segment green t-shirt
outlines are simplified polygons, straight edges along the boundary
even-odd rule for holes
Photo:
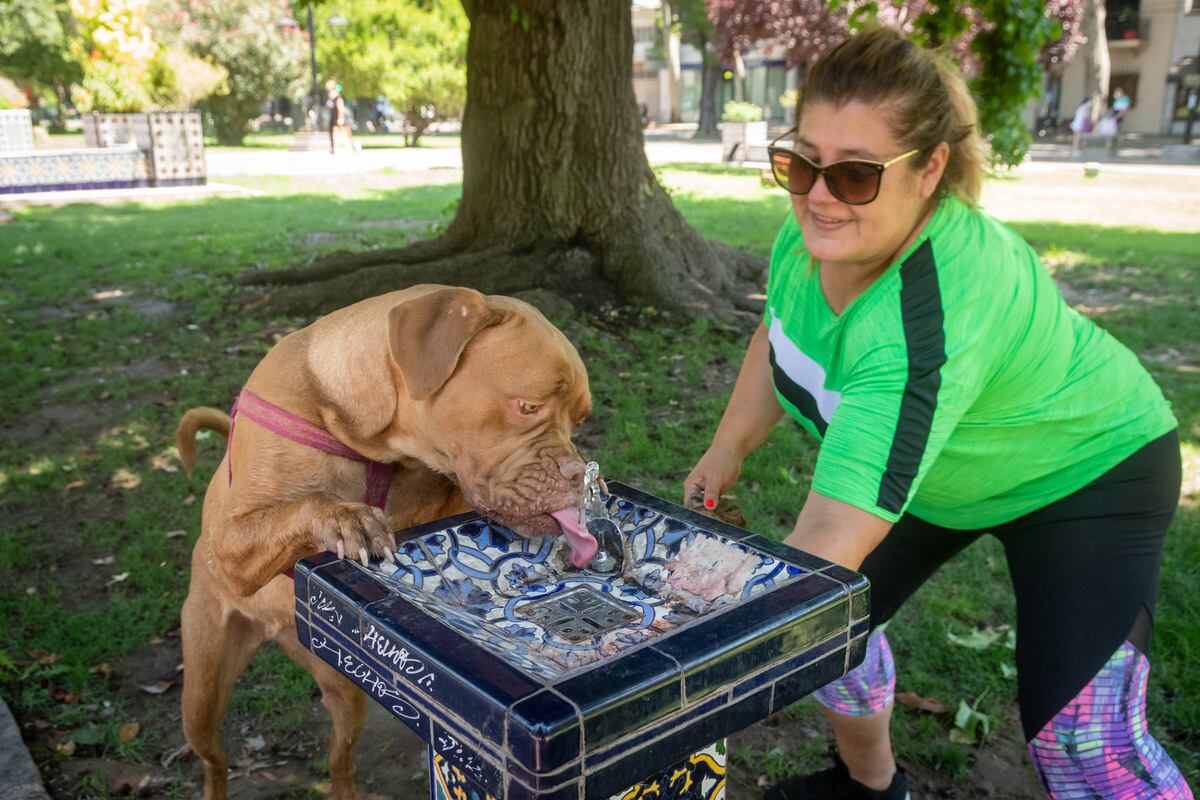
[[[1177,424],[1159,388],[1132,352],[1068,305],[1034,251],[1018,234],[987,215],[950,196],[943,200],[916,241],[864,292],[837,315],[829,308],[794,215],[789,215],[773,246],[765,315],[776,394],[785,410],[822,441],[812,489],[892,522],[907,511],[928,522],[953,529],[978,529],[1009,521],[1066,496],[1109,470],[1144,444],[1172,430]]]

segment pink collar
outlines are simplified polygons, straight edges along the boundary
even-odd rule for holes
[[[232,482],[232,442],[236,417],[244,417],[288,440],[331,454],[366,464],[366,487],[362,502],[381,509],[385,508],[395,465],[372,461],[341,442],[326,430],[271,403],[243,388],[230,414],[228,465],[228,479]]]

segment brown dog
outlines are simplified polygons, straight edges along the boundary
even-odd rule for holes
[[[354,798],[351,749],[362,728],[366,701],[361,691],[298,643],[294,622],[292,581],[283,574],[302,557],[327,549],[366,561],[368,554],[386,558],[395,550],[393,531],[474,507],[524,535],[559,534],[559,519],[578,503],[583,466],[569,436],[591,410],[585,367],[570,342],[528,303],[459,288],[419,286],[362,301],[333,313],[282,339],[252,372],[233,422],[217,409],[199,408],[186,412],[176,432],[180,458],[189,474],[195,464],[195,433],[201,426],[231,437],[225,457],[209,485],[204,503],[201,533],[194,549],[190,590],[182,611],[184,674],[182,708],[185,737],[204,765],[205,798],[225,798],[227,763],[218,734],[234,682],[263,640],[270,639],[315,676],[333,720],[328,769],[335,798]],[[248,392],[299,425],[318,426],[351,456],[330,453],[272,429],[270,419],[249,415]],[[362,503],[368,474],[362,459],[393,466],[384,510]]]

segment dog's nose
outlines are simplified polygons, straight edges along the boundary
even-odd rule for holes
[[[585,465],[580,459],[572,459],[565,462],[560,462],[560,472],[568,481],[577,482],[582,478],[585,469]]]

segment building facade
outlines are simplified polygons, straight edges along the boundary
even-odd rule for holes
[[[1106,30],[1111,67],[1109,101],[1111,105],[1112,91],[1119,87],[1132,99],[1132,105],[1122,124],[1122,132],[1171,135],[1181,134],[1187,117],[1189,96],[1195,97],[1197,90],[1197,61],[1200,50],[1200,0],[1106,0]],[[1065,70],[1057,87],[1051,83],[1047,90],[1059,92],[1058,117],[1070,119],[1076,105],[1083,99],[1087,84],[1085,44]]]
[[[661,123],[670,121],[669,74],[661,38],[661,8],[659,0],[634,0],[632,5],[634,41],[633,66],[633,84],[638,103],[644,106],[651,121]],[[787,123],[791,118],[792,111],[781,103],[784,94],[796,84],[796,71],[787,68],[782,49],[772,45],[763,45],[745,55],[744,99],[763,108],[764,118],[774,125]],[[680,75],[679,82],[681,121],[694,123],[698,120],[702,80],[703,57],[692,44],[682,43],[680,50]],[[738,98],[739,88],[731,65],[724,65],[716,92],[715,103],[718,116],[725,103]]]
[[[1200,101],[1200,0],[1107,0],[1106,30],[1111,66],[1110,92],[1120,86],[1133,101],[1122,125],[1123,132],[1165,135],[1182,135],[1190,106]],[[644,105],[651,122],[667,122],[670,118],[669,77],[661,42],[661,13],[659,0],[633,0],[634,51],[633,55],[634,87],[638,102]],[[765,117],[772,125],[789,124],[793,113],[779,101],[796,83],[796,70],[787,69],[781,48],[767,44],[745,55],[745,99],[763,108]],[[1031,103],[1026,115],[1031,127],[1042,128],[1056,120],[1070,119],[1086,88],[1086,45],[1079,50],[1060,78],[1046,80],[1043,97]],[[680,100],[682,122],[694,122],[698,119],[702,69],[702,55],[688,43],[681,46]],[[738,89],[731,65],[724,65],[717,90],[716,105],[718,115],[725,102],[737,98]],[[1195,125],[1195,133],[1200,137],[1200,124]]]

